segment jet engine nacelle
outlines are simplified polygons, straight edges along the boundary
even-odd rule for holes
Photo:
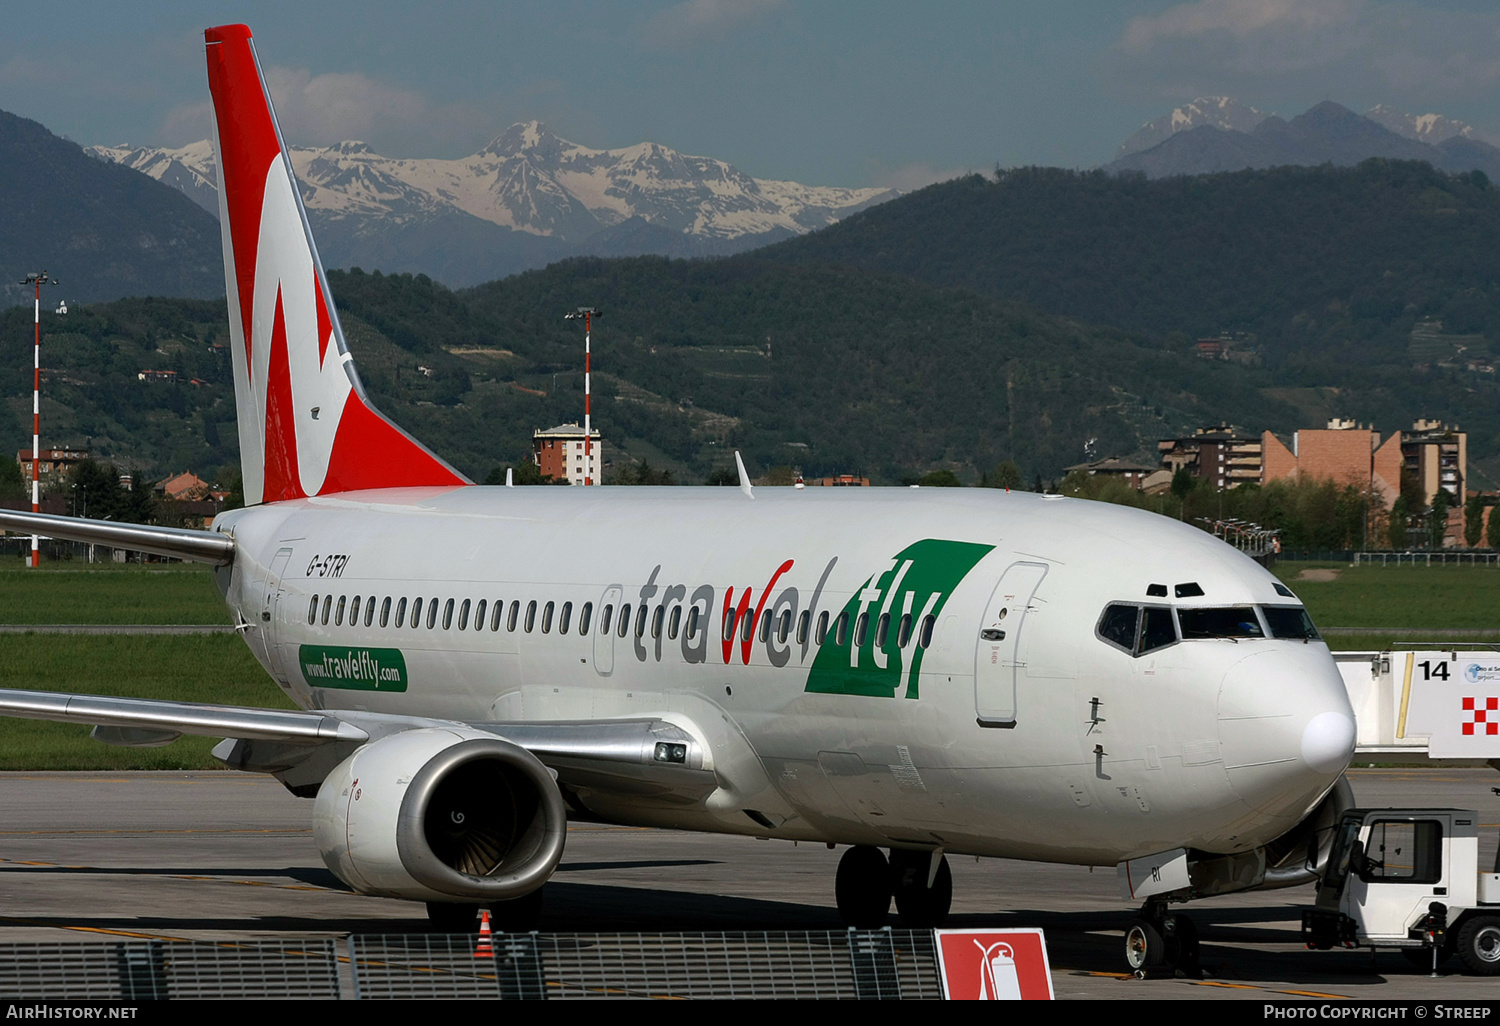
[[[552,773],[529,751],[497,736],[463,728],[422,728],[391,735],[361,747],[328,775],[317,792],[313,834],[324,862],[337,877],[361,893],[424,901],[482,903],[519,898],[543,886],[559,862],[565,842],[566,812]]]

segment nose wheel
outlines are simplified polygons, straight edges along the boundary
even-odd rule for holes
[[[1188,916],[1181,914],[1167,915],[1163,903],[1148,902],[1126,930],[1125,939],[1126,964],[1135,974],[1142,977],[1182,974],[1191,978],[1200,975],[1200,949],[1196,926]]]

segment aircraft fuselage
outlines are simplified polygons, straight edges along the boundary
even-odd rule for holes
[[[1328,648],[1318,639],[1271,637],[1263,609],[1299,605],[1262,567],[1205,533],[1156,515],[1085,501],[983,490],[760,489],[752,499],[733,489],[467,488],[366,491],[277,503],[220,515],[215,528],[234,533],[239,556],[219,580],[256,656],[297,705],[491,724],[660,718],[683,727],[709,752],[718,789],[696,800],[673,793],[580,793],[589,811],[622,822],[808,840],[1102,865],[1178,846],[1220,853],[1250,851],[1292,828],[1335,783],[1348,761],[1339,727],[1353,716]],[[1261,636],[1187,638],[1176,618],[1189,607],[1260,617]],[[1138,629],[1174,632],[1139,652],[1108,640],[1109,620],[1149,607]]]

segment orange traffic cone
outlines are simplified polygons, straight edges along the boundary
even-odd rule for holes
[[[493,958],[492,936],[491,932],[490,913],[488,909],[483,909],[478,941],[473,954],[474,958]]]

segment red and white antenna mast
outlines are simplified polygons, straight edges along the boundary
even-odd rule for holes
[[[39,325],[40,289],[43,284],[59,284],[55,279],[49,279],[48,274],[45,270],[39,273],[31,273],[19,281],[20,285],[33,284],[35,289],[34,300],[34,370],[32,486],[32,512],[39,513],[39,468],[40,456],[39,433],[40,354],[40,329]],[[31,537],[31,568],[39,568],[39,536],[34,533]]]
[[[584,423],[585,445],[585,485],[593,485],[592,473],[593,469],[592,456],[591,412],[591,317],[600,315],[600,310],[592,307],[578,307],[575,312],[565,315],[565,319],[585,319],[585,412]]]

